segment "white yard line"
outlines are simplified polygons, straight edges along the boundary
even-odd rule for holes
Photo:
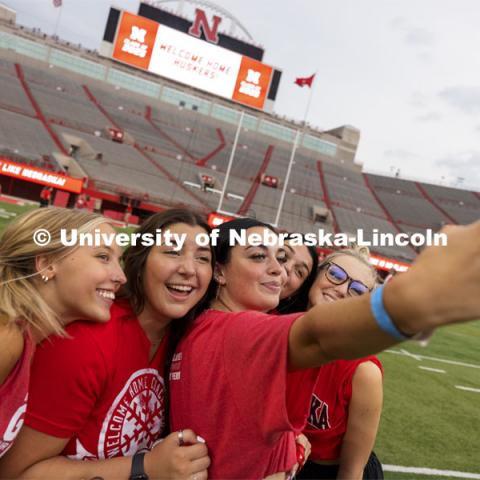
[[[458,385],[455,385],[455,389],[456,388],[460,390],[475,392],[476,393],[480,393],[480,389],[479,388],[475,388]]]
[[[423,467],[408,467],[392,465],[382,465],[384,471],[390,472],[405,473],[410,473],[423,475],[440,476],[452,477],[469,479],[473,479],[480,480],[480,473],[473,473],[450,470],[445,470],[435,469]]]
[[[415,358],[417,357],[423,360],[429,360],[453,365],[464,366],[464,367],[480,369],[480,365],[476,364],[473,364],[462,362],[446,359],[436,357],[432,357],[418,354],[414,355],[407,351],[403,349],[401,351],[397,350],[385,350],[385,352],[394,354],[401,355],[409,356]]]
[[[421,359],[422,359],[420,355],[417,355],[407,351],[408,350],[402,349],[399,350],[404,354],[404,355],[409,356],[416,360],[417,361],[421,361]]]
[[[422,366],[418,366],[418,368],[424,370],[439,373],[441,373],[445,374],[447,372],[444,370],[438,369]]]

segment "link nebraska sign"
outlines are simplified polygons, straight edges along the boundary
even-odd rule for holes
[[[112,57],[119,61],[208,92],[259,109],[263,108],[273,71],[272,67],[250,58],[206,42],[148,19],[124,11],[117,32]]]
[[[83,182],[82,180],[41,169],[20,164],[1,158],[0,159],[0,174],[8,176],[22,180],[49,186],[74,193],[80,193],[82,190]]]

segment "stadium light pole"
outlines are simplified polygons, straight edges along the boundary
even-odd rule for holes
[[[59,1],[55,2],[54,0],[54,6],[56,9],[57,7],[59,11],[57,17],[54,29],[54,33],[53,35],[56,39],[61,17],[63,10],[63,1]]]
[[[301,131],[302,130],[298,129],[295,138],[290,158],[287,171],[281,196],[279,206],[277,210],[276,216],[275,220],[273,224],[274,227],[278,227],[280,217],[282,209],[289,180],[294,159]]]
[[[219,203],[217,208],[217,212],[222,213],[228,213],[221,210],[226,190],[227,183],[230,175],[231,168],[235,154],[244,116],[244,111],[242,110],[240,114],[239,122],[237,128],[237,129],[228,164],[226,174],[224,179],[222,191],[220,197]]]

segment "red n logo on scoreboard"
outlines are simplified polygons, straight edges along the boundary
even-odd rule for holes
[[[218,36],[218,27],[222,19],[222,18],[214,14],[213,18],[212,25],[210,26],[207,19],[205,11],[196,7],[195,14],[195,18],[192,25],[188,31],[189,34],[198,38],[200,38],[202,29],[206,39],[206,40],[212,43],[218,44],[219,39]]]

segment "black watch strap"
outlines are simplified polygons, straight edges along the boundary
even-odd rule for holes
[[[137,453],[133,456],[132,461],[131,473],[129,479],[130,480],[150,480],[144,469],[144,460],[145,452]]]

